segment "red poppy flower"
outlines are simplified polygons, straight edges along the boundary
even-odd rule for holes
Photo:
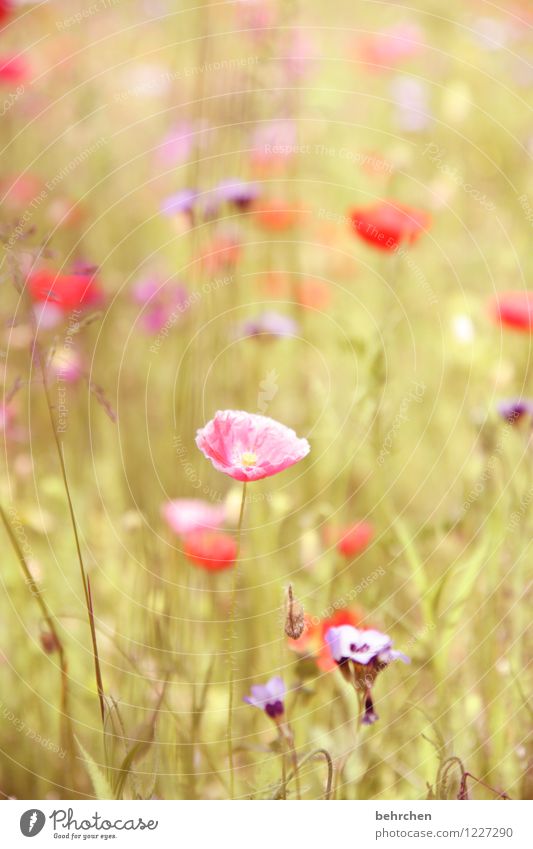
[[[0,0],[0,23],[10,16],[9,15],[12,11],[12,0]]]
[[[297,287],[297,300],[302,306],[319,310],[325,310],[330,304],[332,295],[330,287],[327,282],[317,279],[308,278],[298,282]]]
[[[362,552],[370,543],[374,535],[374,528],[369,522],[361,521],[342,529],[338,535],[336,546],[338,551],[346,557],[351,558]]]
[[[502,293],[497,296],[491,301],[490,308],[491,313],[494,319],[502,325],[517,330],[524,332],[531,332],[533,329],[533,291],[512,291],[510,292]]]
[[[30,73],[29,65],[23,56],[12,55],[14,56],[0,56],[0,81],[11,84],[23,83],[28,80]]]
[[[353,209],[350,214],[353,229],[362,240],[383,251],[395,251],[402,243],[413,244],[431,224],[431,216],[427,212],[392,201],[384,201],[370,207]]]
[[[330,628],[348,624],[357,627],[362,619],[359,612],[346,608],[340,608],[329,617],[319,620],[315,622],[316,617],[311,618],[306,613],[305,620],[305,628],[301,637],[296,640],[289,639],[288,644],[290,648],[302,655],[312,655],[319,669],[325,671],[334,669],[336,665],[328,645],[325,640],[325,635]]]
[[[72,274],[60,274],[53,271],[43,269],[32,274],[28,279],[28,286],[31,297],[35,301],[54,305],[66,313],[77,308],[85,308],[100,305],[103,300],[103,293],[94,275],[88,273]]]
[[[282,272],[268,272],[259,276],[259,283],[263,290],[267,292],[270,296],[278,298],[284,298],[288,297],[291,290],[291,281],[290,276]]]
[[[24,207],[30,203],[43,189],[44,184],[42,180],[34,175],[29,174],[17,174],[8,176],[0,181],[0,191],[1,201],[3,205],[8,205],[12,208],[17,209]]]
[[[190,534],[186,537],[184,545],[184,554],[194,565],[209,571],[221,571],[229,568],[234,565],[237,555],[237,544],[235,539],[232,535],[220,532],[198,531]]]
[[[330,304],[332,299],[332,291],[330,285],[325,281],[313,278],[299,279],[280,272],[272,272],[260,277],[260,283],[263,289],[272,297],[298,301],[302,306],[324,311]]]
[[[417,55],[424,48],[423,37],[417,27],[409,24],[398,24],[382,32],[370,33],[361,38],[355,46],[356,56],[368,66],[368,70],[375,72],[383,69],[385,70],[395,67],[413,56]]]
[[[264,229],[275,232],[282,232],[292,228],[298,223],[301,212],[301,208],[292,202],[292,204],[281,200],[264,200],[255,204],[255,213],[257,221]]]
[[[201,255],[202,266],[208,274],[215,274],[219,271],[234,267],[238,262],[242,254],[242,245],[236,238],[230,235],[223,235],[215,238],[204,251]]]

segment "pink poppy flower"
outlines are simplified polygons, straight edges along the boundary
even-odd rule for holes
[[[5,55],[0,57],[0,82],[10,84],[25,83],[30,77],[30,71],[28,63],[23,56],[13,55]]]
[[[310,450],[309,442],[303,438],[298,438],[293,430],[268,417],[241,411],[226,410],[217,412],[214,418],[198,431],[196,441],[198,447],[211,462],[215,468],[235,479],[243,482],[263,479],[278,473],[290,467],[306,456]]]
[[[166,502],[162,507],[162,515],[171,530],[180,535],[186,535],[201,530],[210,530],[217,529],[224,523],[226,512],[224,505],[216,505],[201,499],[177,499]]]

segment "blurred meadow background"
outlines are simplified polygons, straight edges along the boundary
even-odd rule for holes
[[[1,400],[0,791],[3,798],[227,799],[309,799],[531,798],[533,794],[529,645],[533,469],[532,273],[533,181],[533,8],[527,0],[432,0],[313,3],[272,0],[56,0],[21,3],[0,1]],[[241,410],[271,417],[308,439],[311,453],[291,469],[247,486],[238,551],[241,484],[216,470],[195,445],[195,433],[220,410]],[[381,671],[373,691],[379,720],[369,728],[359,723],[357,696],[344,680],[323,640],[328,626],[346,623],[385,632],[411,661]],[[286,687],[284,728],[242,698],[275,675]],[[218,510],[217,530],[184,529],[190,507],[182,498]],[[298,640],[286,636],[288,586],[306,626]],[[229,667],[233,680],[233,783],[227,745]],[[394,233],[388,246],[375,234]]]

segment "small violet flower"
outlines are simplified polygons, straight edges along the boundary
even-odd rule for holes
[[[188,215],[192,215],[197,198],[197,192],[191,189],[185,188],[174,194],[167,197],[163,202],[161,208],[162,213],[167,216],[172,216],[181,214]]]
[[[511,400],[506,400],[499,403],[497,409],[500,416],[510,424],[515,424],[525,417],[533,418],[533,401],[525,399],[513,399]]]
[[[291,337],[297,335],[298,331],[298,324],[290,317],[271,311],[248,320],[242,323],[239,328],[238,335],[241,338],[260,336],[267,337]]]
[[[238,209],[243,210],[247,209],[259,196],[259,189],[255,184],[249,183],[239,179],[226,179],[218,184],[215,190],[217,196],[223,201],[234,204]]]
[[[251,690],[251,695],[243,697],[245,702],[264,711],[270,718],[277,722],[284,712],[284,697],[286,693],[286,689],[283,680],[280,676],[274,676],[265,684],[252,685]]]
[[[140,279],[133,286],[131,292],[131,298],[137,304],[143,307],[139,318],[139,322],[145,332],[152,334],[158,333],[169,319],[174,324],[178,315],[186,311],[188,303],[188,292],[182,284],[163,281],[154,276]]]
[[[374,709],[371,690],[378,673],[395,660],[401,660],[405,663],[410,663],[409,658],[400,651],[392,649],[392,638],[378,631],[370,629],[359,629],[350,625],[329,628],[325,636],[325,640],[329,647],[332,656],[346,680],[353,685],[356,690],[362,694],[364,712],[361,720],[362,724],[372,724],[379,718]]]

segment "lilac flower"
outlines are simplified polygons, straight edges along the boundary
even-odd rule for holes
[[[275,312],[270,311],[248,320],[241,325],[239,331],[239,337],[244,338],[254,336],[289,337],[295,336],[298,331],[298,324],[291,318]]]
[[[391,85],[391,95],[396,107],[396,119],[400,129],[410,132],[417,132],[422,131],[428,127],[432,121],[428,99],[428,87],[424,82],[405,76],[394,78]]]
[[[357,692],[363,692],[364,712],[361,720],[363,724],[372,724],[379,718],[374,708],[371,692],[372,687],[379,672],[392,662],[398,660],[409,664],[409,658],[401,652],[393,649],[391,638],[379,631],[358,629],[350,625],[343,625],[328,629],[324,637],[332,656],[346,680],[353,685]]]
[[[313,39],[303,29],[297,28],[290,31],[288,37],[288,43],[286,47],[287,53],[283,61],[285,71],[289,79],[295,80],[305,77],[310,71],[315,63],[319,53],[318,49]]]
[[[183,163],[189,158],[192,152],[194,143],[194,126],[188,122],[183,122],[173,127],[163,138],[156,151],[156,160],[161,167],[170,168]]]
[[[297,125],[293,119],[278,119],[262,124],[254,131],[251,142],[252,149],[251,154],[252,161],[255,166],[263,167],[277,163],[284,164],[292,157],[297,150]]]
[[[178,192],[167,197],[162,203],[161,210],[165,215],[170,216],[178,214],[192,214],[197,198],[197,192],[191,189],[183,189]]]
[[[513,399],[500,402],[497,407],[499,415],[503,418],[510,424],[514,424],[516,423],[525,416],[533,417],[533,401],[522,399]]]
[[[188,294],[186,289],[182,284],[163,281],[156,276],[150,276],[137,281],[132,288],[131,297],[134,302],[144,307],[140,315],[139,321],[144,330],[150,334],[158,333],[168,320],[175,322],[178,316],[186,311]]]
[[[217,184],[216,193],[220,199],[232,203],[240,209],[246,209],[259,195],[259,188],[254,184],[238,179],[227,179]]]
[[[209,125],[205,120],[189,121],[185,120],[173,125],[162,138],[155,150],[154,158],[157,168],[166,170],[181,164],[189,160],[194,151],[205,149]]]
[[[284,704],[283,700],[286,692],[285,686],[283,680],[280,676],[274,676],[265,684],[252,685],[251,690],[251,695],[243,697],[245,702],[264,711],[269,717],[275,721],[284,714]]]
[[[346,660],[350,660],[360,665],[367,665],[374,661],[384,666],[396,659],[401,659],[404,663],[409,663],[409,659],[402,653],[392,649],[392,639],[379,631],[368,629],[358,629],[350,625],[344,625],[331,628],[326,633],[325,638],[334,659],[338,664]]]

